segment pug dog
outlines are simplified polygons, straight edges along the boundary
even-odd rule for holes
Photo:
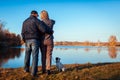
[[[56,57],[55,61],[56,59],[56,66],[59,72],[64,71],[65,71],[65,69],[64,65],[60,62],[60,58],[58,57]]]

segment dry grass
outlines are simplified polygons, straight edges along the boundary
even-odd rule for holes
[[[52,66],[52,73],[51,75],[43,74],[41,72],[41,66],[37,69],[39,70],[36,77],[33,77],[29,74],[31,73],[27,73],[23,72],[23,68],[10,69],[9,67],[9,69],[5,69],[1,68],[0,71],[0,80],[120,80],[120,63],[105,63],[93,64],[87,63],[89,64],[77,64],[65,65],[66,69],[66,71],[64,72],[59,72],[57,71],[55,66]]]

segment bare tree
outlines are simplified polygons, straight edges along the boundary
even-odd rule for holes
[[[4,25],[2,21],[0,19],[0,42],[3,38],[4,34],[3,29],[4,31]]]
[[[17,35],[14,33],[9,32],[9,30],[4,28],[5,24],[5,23],[0,20],[0,47],[9,46],[17,46],[21,45],[21,36],[19,35]]]

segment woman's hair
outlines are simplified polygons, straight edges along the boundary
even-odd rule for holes
[[[47,11],[43,10],[42,10],[40,14],[40,16],[42,20],[49,19],[49,16]]]

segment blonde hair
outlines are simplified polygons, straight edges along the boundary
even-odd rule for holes
[[[40,16],[42,20],[49,19],[49,16],[47,11],[43,10],[42,10],[40,14]]]

